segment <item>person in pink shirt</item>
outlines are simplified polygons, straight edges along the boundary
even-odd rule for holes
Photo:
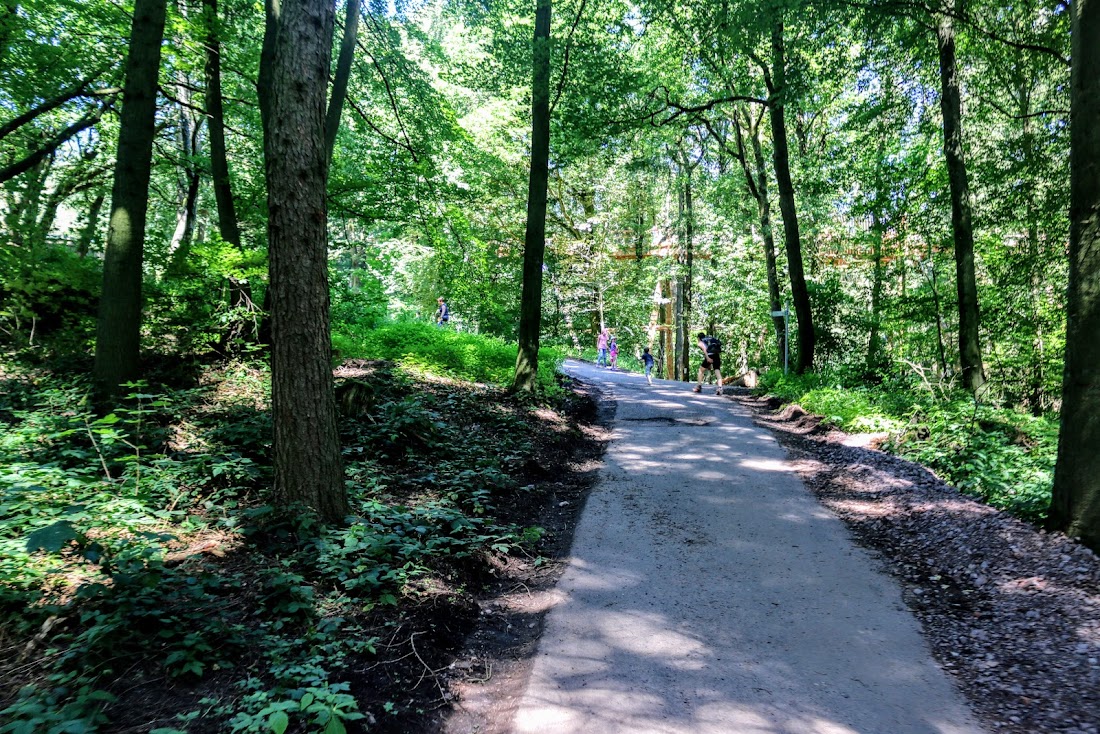
[[[607,367],[608,349],[609,329],[603,328],[597,338],[597,347],[598,353],[597,366]]]

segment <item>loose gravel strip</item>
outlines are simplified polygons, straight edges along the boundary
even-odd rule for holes
[[[1060,534],[1046,532],[960,493],[920,465],[871,449],[844,445],[846,433],[822,430],[816,419],[791,406],[776,415],[763,400],[741,397],[737,400],[754,411],[759,424],[776,432],[809,489],[846,523],[857,540],[880,557],[887,571],[902,580],[904,599],[919,619],[936,659],[953,677],[991,731],[1017,733],[1097,734],[1100,723],[1100,560],[1092,551]]]

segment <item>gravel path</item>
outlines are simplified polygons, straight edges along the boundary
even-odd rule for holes
[[[904,602],[915,612],[936,658],[951,674],[991,731],[1027,734],[1096,734],[1100,725],[1100,561],[1094,553],[1062,535],[1045,532],[959,493],[923,467],[859,445],[868,442],[839,432],[821,430],[816,419],[791,406],[775,414],[764,401],[740,397],[739,402],[756,413],[758,425],[774,430],[804,482],[825,506],[842,518],[859,542],[879,555],[886,569],[902,582]]]
[[[613,393],[617,406],[613,437],[598,486],[593,490],[577,530],[570,563],[562,579],[513,728],[517,734],[574,732],[810,734],[976,734],[982,730],[930,654],[912,614],[905,607],[896,582],[878,571],[882,563],[855,545],[840,521],[815,501],[770,433],[753,424],[749,410],[724,397],[692,394],[684,383],[660,382],[650,389],[640,377],[569,362],[568,371]]]

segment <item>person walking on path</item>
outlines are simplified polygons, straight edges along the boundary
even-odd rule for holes
[[[614,370],[617,369],[618,346],[615,338],[612,334],[609,339],[610,369]]]
[[[722,395],[722,378],[720,370],[721,362],[721,342],[715,337],[709,336],[704,332],[699,332],[697,336],[697,343],[705,356],[699,368],[698,379],[694,392],[701,393],[705,371],[711,371],[715,374],[717,381],[716,394]]]
[[[655,363],[654,358],[650,352],[650,348],[646,347],[643,352],[642,359],[644,366],[645,376],[649,385],[653,385],[652,370]]]
[[[598,352],[597,365],[602,367],[606,367],[608,363],[608,345],[609,331],[607,328],[603,328],[597,338],[597,348]]]
[[[437,326],[442,327],[449,322],[449,310],[444,298],[442,297],[437,298],[438,306],[435,316]]]

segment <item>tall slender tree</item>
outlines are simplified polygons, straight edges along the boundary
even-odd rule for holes
[[[121,383],[139,377],[143,250],[155,124],[156,98],[166,11],[166,0],[136,0],[128,54],[106,252],[98,318],[93,376],[101,399],[108,399],[116,394]]]
[[[1070,11],[1073,15],[1071,91],[1071,186],[1068,315],[1060,436],[1050,516],[1051,525],[1081,539],[1094,549],[1100,550],[1100,440],[1100,3],[1096,0],[1075,0]]]
[[[793,183],[791,178],[785,113],[787,96],[790,92],[786,81],[786,56],[784,42],[784,22],[781,15],[774,22],[771,38],[771,66],[768,84],[770,96],[769,113],[773,137],[773,159],[783,225],[791,292],[798,326],[798,357],[797,372],[802,373],[813,368],[816,339],[810,300],[805,278],[801,247],[801,241]]]
[[[301,504],[331,523],[341,521],[349,511],[341,461],[332,372],[329,311],[326,186],[329,160],[325,143],[325,113],[335,6],[326,0],[283,0],[269,7],[261,90],[269,216],[268,223],[272,340],[272,400],[276,502],[286,508]]]
[[[940,16],[936,24],[937,45],[939,54],[944,147],[951,195],[952,223],[954,238],[959,326],[959,347],[963,384],[970,392],[975,392],[986,382],[980,345],[979,322],[979,305],[976,281],[972,205],[962,140],[962,112],[959,76],[956,55],[956,37],[954,15],[965,11],[965,0],[953,0],[953,5]]]
[[[550,127],[550,116],[551,0],[538,0],[536,6],[533,51],[531,162],[530,167],[524,251],[522,292],[520,310],[519,343],[513,390],[533,392],[537,384],[538,356],[540,338],[543,267],[545,246]]]

